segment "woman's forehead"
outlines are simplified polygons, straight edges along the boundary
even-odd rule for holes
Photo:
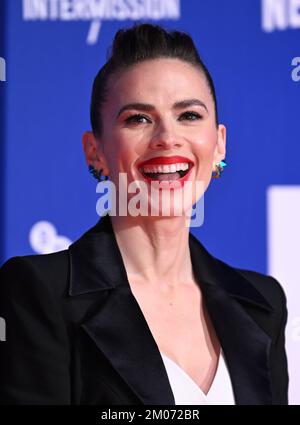
[[[206,98],[209,96],[209,88],[203,72],[191,64],[175,59],[160,59],[143,62],[135,65],[111,78],[108,87],[108,99],[111,106],[127,102],[133,103],[139,101],[146,103],[157,101],[159,103],[172,103],[180,98],[190,98],[196,95]]]

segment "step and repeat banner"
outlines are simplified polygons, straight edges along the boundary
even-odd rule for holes
[[[300,0],[13,0],[1,1],[1,42],[0,46],[1,134],[1,192],[0,237],[1,263],[11,256],[53,252],[67,247],[98,220],[96,182],[89,174],[82,151],[81,136],[84,131],[90,129],[89,107],[92,82],[98,70],[104,63],[115,32],[136,22],[149,22],[188,32],[194,39],[201,55],[215,81],[221,122],[227,126],[227,165],[221,178],[213,180],[205,196],[204,223],[191,230],[213,255],[234,266],[270,274],[280,281],[287,295],[289,315],[286,333],[290,378],[290,404],[300,404],[300,371],[297,362],[300,357],[300,280],[298,266],[300,259],[300,165]]]

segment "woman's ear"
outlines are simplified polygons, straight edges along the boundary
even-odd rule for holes
[[[221,160],[225,159],[226,153],[226,128],[223,124],[219,124],[218,126],[217,135],[217,141],[214,154],[214,164],[219,164]]]
[[[97,148],[96,139],[92,132],[90,131],[85,131],[82,137],[82,144],[84,152],[87,165],[91,164],[95,166],[96,168],[97,154]]]
[[[95,169],[99,170],[102,169],[102,175],[109,175],[109,172],[106,160],[103,152],[100,148],[99,141],[94,135],[92,131],[85,131],[82,137],[82,144],[85,157],[87,165],[93,165]]]

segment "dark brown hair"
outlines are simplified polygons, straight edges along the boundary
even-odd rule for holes
[[[107,98],[108,86],[108,80],[110,76],[128,68],[133,65],[148,60],[162,58],[173,58],[181,60],[191,64],[199,69],[205,76],[213,98],[215,109],[216,125],[218,125],[217,103],[214,84],[210,74],[200,57],[192,39],[187,33],[176,31],[169,32],[159,25],[154,25],[147,23],[135,24],[131,28],[118,30],[114,38],[112,47],[107,62],[99,71],[94,80],[92,91],[90,110],[90,117],[93,132],[95,136],[100,136],[102,132],[101,109]]]

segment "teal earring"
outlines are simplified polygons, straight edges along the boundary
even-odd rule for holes
[[[88,168],[91,175],[95,178],[100,182],[108,180],[108,176],[103,176],[102,175],[103,179],[101,177],[103,169],[97,170],[95,169],[93,165],[90,164]]]
[[[214,178],[219,178],[224,169],[227,165],[227,163],[223,160],[218,164],[216,164],[216,171],[213,171],[212,176]]]

